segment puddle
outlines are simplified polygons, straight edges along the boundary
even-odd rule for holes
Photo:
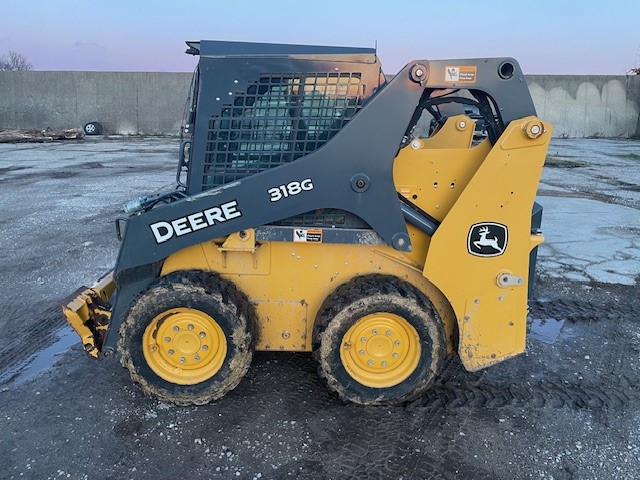
[[[0,373],[0,384],[10,384],[13,386],[18,386],[37,375],[49,369],[59,358],[63,354],[73,345],[79,341],[77,334],[69,327],[65,327],[52,334],[56,340],[54,343],[40,351],[33,354],[24,361]]]
[[[555,343],[565,320],[558,320],[551,318],[542,320],[538,319],[532,320],[530,331],[528,337],[544,343],[551,344]]]

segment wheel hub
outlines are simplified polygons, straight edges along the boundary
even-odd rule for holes
[[[363,317],[350,327],[343,338],[340,353],[343,366],[353,379],[364,385],[375,388],[387,388],[398,384],[407,379],[416,368],[419,362],[421,350],[418,334],[414,327],[405,319],[397,315],[385,312],[379,312]]]
[[[186,308],[177,308],[166,311],[154,318],[145,331],[143,337],[143,352],[146,360],[151,369],[163,379],[173,383],[187,385],[199,383],[213,377],[220,369],[227,354],[227,344],[225,335],[218,323],[210,316],[198,310]]]
[[[180,332],[176,334],[171,343],[181,352],[187,354],[194,354],[200,349],[202,345],[197,335],[191,332]]]

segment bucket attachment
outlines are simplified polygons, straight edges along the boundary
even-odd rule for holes
[[[111,307],[109,300],[115,289],[115,282],[113,278],[113,272],[109,272],[99,280],[90,288],[83,286],[62,302],[62,308],[68,322],[80,337],[85,351],[91,358],[98,358],[108,327],[111,314]]]

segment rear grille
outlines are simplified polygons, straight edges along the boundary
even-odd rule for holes
[[[257,82],[250,83],[245,93],[236,93],[232,104],[224,105],[220,116],[210,117],[202,189],[206,190],[295,160],[318,149],[337,133],[361,109],[366,87],[361,81],[361,73],[326,73],[272,74],[262,75]]]

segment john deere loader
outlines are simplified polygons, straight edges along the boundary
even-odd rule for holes
[[[66,301],[63,310],[89,356],[110,358],[117,352],[136,383],[160,400],[182,404],[203,404],[220,398],[237,386],[250,367],[254,351],[312,352],[326,385],[344,399],[365,405],[396,404],[419,397],[433,384],[447,356],[458,355],[466,369],[473,372],[519,354],[525,349],[527,303],[533,276],[537,246],[544,240],[540,232],[542,208],[533,202],[552,129],[537,117],[520,65],[511,58],[412,61],[387,82],[374,49],[209,41],[189,42],[187,53],[200,56],[190,91],[183,128],[175,190],[130,201],[115,226],[122,245],[114,269],[91,288],[82,287]]]

